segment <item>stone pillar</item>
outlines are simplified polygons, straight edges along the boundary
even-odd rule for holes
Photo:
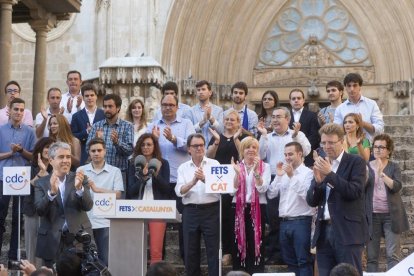
[[[12,54],[11,47],[11,36],[12,28],[11,30],[12,22],[12,6],[15,1],[11,0],[0,0],[0,108],[3,108],[6,104],[6,98],[4,94],[4,87],[11,78],[11,58]]]
[[[35,21],[31,21],[30,25],[36,34],[35,58],[34,65],[33,85],[32,108],[32,113],[35,117],[38,112],[40,112],[41,105],[45,102],[47,94],[46,81],[46,72],[47,44],[46,40],[47,36],[47,32],[51,29],[49,20],[37,20]]]

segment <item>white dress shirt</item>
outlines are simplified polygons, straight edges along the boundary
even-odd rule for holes
[[[296,111],[293,109],[292,110],[293,115],[294,119],[294,122],[299,122],[303,109],[303,106],[300,110]]]
[[[175,187],[175,191],[178,197],[182,197],[182,202],[184,205],[191,204],[206,204],[216,202],[220,199],[220,194],[210,193],[205,193],[205,183],[199,180],[187,193],[181,195],[181,187],[189,183],[193,180],[195,172],[198,168],[192,159],[180,165],[177,170],[177,183]],[[201,168],[203,168],[207,165],[220,165],[220,163],[216,160],[204,157],[201,163]]]
[[[269,198],[273,198],[280,194],[279,209],[279,217],[313,216],[315,209],[309,206],[306,201],[306,195],[313,178],[313,171],[306,167],[303,163],[295,169],[291,178],[286,173],[281,176],[276,176],[272,183],[270,185],[267,193]]]
[[[328,200],[330,192],[330,190],[334,187],[329,184],[326,187],[326,200],[324,208],[324,220],[330,220],[330,215],[328,205]],[[342,151],[338,158],[332,161],[332,167],[331,167],[333,172],[336,173],[338,169],[340,163],[344,153],[344,151]]]
[[[69,91],[62,95],[62,98],[60,103],[60,107],[64,107],[64,112],[63,114],[71,125],[72,115],[79,111],[85,107],[85,103],[82,99],[82,102],[78,109],[76,106],[77,104],[77,99],[80,95],[81,97],[81,92],[79,90],[79,94],[77,96],[73,97],[72,96]],[[70,114],[67,109],[67,105],[68,101],[71,97],[73,101],[72,104],[72,108]]]

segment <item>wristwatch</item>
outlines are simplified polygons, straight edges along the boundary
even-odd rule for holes
[[[254,177],[257,179],[261,178],[260,177],[260,174],[256,173],[254,173]]]

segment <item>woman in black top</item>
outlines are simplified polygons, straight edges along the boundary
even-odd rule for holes
[[[52,167],[49,163],[48,152],[49,146],[55,141],[51,138],[47,137],[43,137],[35,144],[32,156],[31,175],[31,187],[30,195],[24,197],[23,202],[23,209],[25,228],[24,235],[25,233],[25,240],[26,254],[27,258],[31,263],[36,264],[35,252],[36,250],[37,234],[39,223],[39,217],[36,212],[34,204],[34,189],[35,181],[41,177],[48,175],[52,171]]]
[[[207,151],[207,157],[212,158],[220,162],[220,164],[231,164],[232,157],[235,161],[239,160],[239,151],[240,141],[244,138],[248,136],[241,126],[240,118],[237,112],[233,110],[226,114],[224,118],[224,130],[222,134],[217,133],[215,130],[210,130],[213,136],[209,143]],[[234,214],[231,208],[233,196],[229,194],[222,194],[222,227],[223,261],[223,265],[231,265],[231,255],[234,242]]]
[[[149,133],[145,133],[140,136],[135,146],[132,161],[139,155],[143,155],[145,158],[147,163],[143,170],[143,175],[139,176],[136,176],[136,171],[134,166],[134,162],[130,162],[128,170],[127,189],[127,199],[158,200],[168,199],[171,188],[169,183],[170,181],[170,171],[168,161],[162,158],[158,141],[155,136]],[[152,221],[148,223],[150,236],[150,259],[151,264],[162,260],[162,256],[163,242],[165,233],[166,225],[165,221]],[[148,170],[148,162],[153,158],[157,159],[160,163],[157,169],[151,177],[147,176]]]

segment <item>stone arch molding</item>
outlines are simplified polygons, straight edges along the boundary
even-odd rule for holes
[[[342,79],[346,70],[360,72],[368,83],[373,82],[374,78],[374,70],[366,42],[353,18],[346,8],[338,0],[289,0],[277,14],[261,46],[254,72],[254,85],[267,85],[290,86],[294,85],[309,86],[307,94],[315,96],[319,94],[316,87],[332,79]]]
[[[59,38],[60,37],[65,33],[68,31],[68,30],[73,24],[75,20],[76,16],[76,14],[72,13],[69,20],[65,20],[59,21],[57,22],[57,26],[49,31],[47,35],[46,41],[52,41]],[[28,23],[21,23],[17,24],[12,24],[12,28],[13,32],[17,34],[20,37],[27,41],[32,42],[36,42],[36,34],[33,30]]]

